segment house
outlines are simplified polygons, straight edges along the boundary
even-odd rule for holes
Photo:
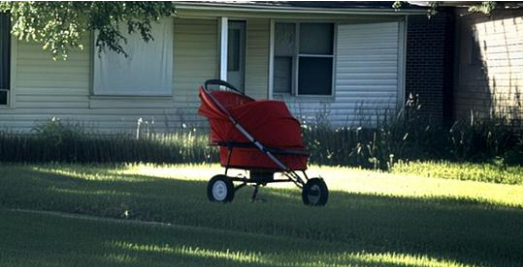
[[[501,8],[493,11],[490,16],[479,14],[470,14],[465,7],[455,9],[456,25],[456,56],[455,75],[453,89],[453,108],[455,117],[471,117],[475,118],[496,117],[507,118],[523,126],[523,2],[505,2]]]
[[[468,121],[484,118],[505,118],[517,124],[523,123],[523,101],[521,97],[523,82],[523,2],[498,2],[498,7],[489,15],[467,11],[472,2],[443,2],[437,15],[428,20],[420,16],[408,16],[407,37],[406,94],[419,95],[423,106],[422,110],[430,119],[450,123],[460,119]]]
[[[124,47],[130,56],[126,58],[112,52],[96,53],[94,47],[94,36],[84,40],[84,50],[71,51],[67,61],[52,61],[48,52],[42,50],[40,45],[10,38],[8,20],[5,15],[0,16],[0,128],[26,132],[54,117],[81,124],[85,127],[101,131],[124,132],[135,130],[140,121],[156,132],[172,131],[183,126],[206,127],[206,121],[195,114],[199,103],[196,90],[206,79],[217,78],[229,81],[254,98],[280,99],[286,102],[295,116],[307,123],[327,123],[335,127],[374,124],[386,116],[401,109],[408,95],[416,94],[427,107],[426,111],[431,119],[439,121],[455,117],[454,108],[460,102],[452,97],[462,91],[454,92],[455,36],[454,26],[460,21],[454,8],[428,21],[424,8],[409,7],[394,11],[391,2],[176,2],[176,14],[153,26],[154,41],[146,44],[136,36],[128,36],[128,44]]]

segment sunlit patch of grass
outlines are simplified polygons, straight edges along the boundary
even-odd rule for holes
[[[174,247],[167,244],[161,245],[148,245],[122,242],[114,242],[111,246],[129,251],[140,252],[149,252],[176,255],[190,256],[198,258],[218,259],[248,264],[254,264],[256,265],[289,267],[296,266],[318,267],[329,266],[333,267],[352,266],[385,266],[440,267],[471,267],[480,265],[473,265],[465,264],[450,260],[432,258],[426,255],[412,255],[392,252],[382,253],[372,253],[363,251],[357,252],[345,252],[337,253],[313,252],[301,251],[297,248],[292,248],[288,251],[277,253],[278,252],[267,253],[247,251],[228,250],[216,250],[187,246],[183,245]]]
[[[440,198],[465,199],[512,206],[523,207],[523,186],[512,186],[500,184],[480,183],[473,181],[458,181],[450,179],[440,179],[436,174],[432,177],[420,176],[408,173],[391,173],[346,167],[311,166],[308,172],[310,177],[323,177],[326,181],[330,190],[354,193],[369,193],[390,196],[399,196],[417,198]],[[120,174],[138,174],[161,178],[181,179],[186,180],[208,181],[214,175],[223,173],[223,168],[216,164],[212,165],[196,165],[192,164],[182,165],[170,165],[132,164],[117,169],[109,170],[109,173]],[[269,185],[270,187],[295,189],[294,183]],[[232,170],[230,175],[246,174],[240,170]],[[285,195],[287,194],[274,192],[273,194]],[[427,172],[431,172],[428,166]]]
[[[49,188],[48,187],[48,191],[58,193],[62,193],[74,195],[92,195],[97,196],[95,195],[102,196],[112,195],[115,196],[131,196],[131,192],[121,192],[113,190],[93,190],[89,191],[81,190],[76,190],[64,188],[60,188],[53,186]]]
[[[114,174],[107,170],[108,166],[97,168],[97,171],[93,171],[92,167],[88,168],[81,166],[83,165],[61,166],[53,164],[51,165],[35,166],[30,168],[34,171],[43,173],[61,175],[81,180],[94,181],[113,181],[119,179]],[[142,182],[147,180],[136,176],[131,175],[126,177],[126,182]]]
[[[523,186],[500,184],[486,183],[474,181],[463,181],[450,179],[432,178],[410,174],[377,172],[354,168],[343,168],[323,167],[318,169],[318,173],[324,173],[328,185],[330,189],[348,192],[369,194],[368,193],[390,196],[401,196],[421,199],[440,198],[461,199],[505,205],[517,207],[523,207]]]
[[[210,180],[211,177],[217,174],[224,174],[224,168],[217,164],[181,164],[169,165],[147,164],[127,164],[120,168],[110,170],[110,173],[117,174],[121,174],[136,175],[136,174],[149,176],[159,178],[165,178],[203,181]],[[231,170],[230,176],[245,175],[245,171],[239,170]]]
[[[506,166],[500,163],[496,164],[490,163],[479,164],[469,163],[454,163],[442,161],[437,162],[430,161],[426,162],[416,162],[400,163],[396,164],[392,170],[393,173],[418,175],[424,177],[430,177],[461,180],[465,180],[506,184],[516,184],[523,185],[523,166]]]
[[[472,179],[468,181],[462,181],[454,179],[442,179],[437,175],[447,168],[452,172],[453,168],[464,172],[466,166],[456,165],[428,163],[427,164],[413,165],[418,167],[399,167],[405,169],[391,173],[346,167],[312,166],[308,171],[309,177],[323,177],[331,191],[382,195],[387,196],[398,196],[422,199],[439,198],[460,199],[519,207],[523,207],[523,185],[516,186],[504,184],[483,183]],[[81,165],[71,165],[51,164],[31,167],[34,171],[51,174],[63,175],[73,178],[90,181],[110,181],[143,182],[150,181],[149,177],[161,179],[171,179],[187,181],[207,181],[216,174],[223,174],[224,168],[216,164],[186,164],[166,165],[144,164],[104,165],[96,167]],[[269,185],[269,187],[295,189],[297,188],[291,183]],[[249,174],[244,171],[232,169],[228,172],[230,176],[245,176]],[[293,193],[275,191],[270,194],[286,196]],[[435,166],[432,175],[417,174],[423,170],[427,173],[432,172],[431,166]],[[478,165],[473,165],[474,173],[482,167]],[[523,170],[519,173],[518,179],[523,176]],[[409,168],[416,168],[411,173]]]
[[[465,264],[450,260],[438,259],[430,257],[426,255],[412,255],[400,253],[371,253],[359,252],[357,253],[344,253],[341,255],[339,257],[355,261],[359,261],[367,263],[386,264],[396,264],[402,266],[434,267],[467,267],[478,266],[474,265]],[[332,257],[336,259],[336,256]]]
[[[145,252],[152,252],[168,254],[173,254],[197,257],[202,258],[221,259],[244,263],[260,263],[264,264],[269,263],[261,257],[261,253],[236,251],[224,250],[226,251],[212,250],[203,248],[187,246],[182,245],[182,246],[173,247],[167,244],[162,246],[156,245],[144,245],[122,242],[118,242],[111,245],[117,248],[134,251]]]

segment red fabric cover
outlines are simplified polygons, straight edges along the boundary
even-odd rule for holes
[[[255,139],[265,146],[272,148],[296,150],[305,150],[301,134],[300,124],[292,115],[284,102],[265,100],[256,101],[251,98],[234,93],[223,91],[212,91],[211,93],[224,107],[238,123],[244,127]],[[210,136],[211,142],[233,142],[250,143],[247,139],[236,129],[226,114],[219,109],[201,87],[199,94],[202,102],[197,113],[209,119],[211,131]],[[232,155],[230,165],[239,167],[279,169],[268,157],[256,148],[235,148]],[[296,170],[306,170],[307,156],[285,155],[276,155],[280,160],[286,163],[287,167]],[[220,152],[222,165],[226,165],[227,157],[227,148],[221,147]]]
[[[280,171],[280,169],[271,159],[257,148],[234,148],[228,167],[246,169],[267,169]],[[284,165],[293,170],[307,170],[307,156],[277,154],[276,156]],[[220,162],[223,167],[227,166],[228,147],[220,147]]]

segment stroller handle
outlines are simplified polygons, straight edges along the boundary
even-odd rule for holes
[[[209,85],[218,85],[223,86],[239,94],[244,95],[246,94],[229,83],[225,81],[217,79],[211,79],[206,81],[205,80],[204,86],[206,90],[210,90],[208,88]]]

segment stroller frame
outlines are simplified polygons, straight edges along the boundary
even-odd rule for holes
[[[293,182],[299,188],[304,190],[302,196],[305,204],[322,206],[326,203],[328,195],[327,187],[321,178],[309,178],[305,170],[292,170],[281,161],[274,155],[281,154],[305,156],[309,156],[309,153],[304,151],[270,148],[257,141],[229,112],[213,95],[209,89],[209,85],[218,85],[222,88],[229,89],[245,97],[245,93],[237,89],[230,84],[224,81],[215,79],[211,79],[206,81],[203,88],[205,93],[212,101],[228,118],[234,126],[250,143],[227,142],[218,142],[213,144],[222,147],[227,147],[227,161],[224,174],[227,178],[228,170],[232,168],[230,162],[232,154],[235,148],[256,148],[269,158],[279,169],[260,170],[255,168],[237,168],[251,171],[249,177],[228,177],[232,182],[240,182],[242,183],[233,187],[235,192],[248,185],[254,185],[254,190],[251,201],[255,201],[260,185],[264,186],[270,183]],[[325,195],[325,201],[320,203],[312,203],[306,199],[305,192],[307,187],[316,186],[318,180],[321,184],[318,187],[325,187],[316,190],[324,190],[320,193]],[[277,172],[282,173],[286,178],[281,178],[277,179],[272,176]],[[272,175],[269,180],[263,173]],[[309,186],[310,181],[314,182],[314,185]],[[302,172],[302,177],[297,173]]]

